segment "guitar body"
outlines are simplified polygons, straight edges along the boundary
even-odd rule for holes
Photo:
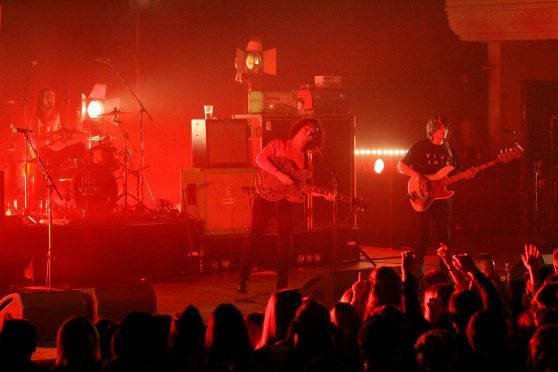
[[[273,175],[259,168],[256,179],[256,190],[259,195],[266,200],[271,201],[278,201],[285,198],[298,203],[303,203],[305,199],[304,191],[297,185],[306,183],[306,181],[312,177],[311,171],[298,169],[294,163],[290,159],[282,157],[277,157],[272,160],[275,166],[284,173],[288,175],[293,179],[294,183],[293,185],[289,186],[283,184]]]
[[[454,195],[454,191],[448,191],[443,183],[443,181],[454,168],[451,166],[446,166],[434,174],[424,176],[429,180],[427,190],[422,190],[418,181],[417,178],[413,177],[409,179],[407,189],[413,209],[418,212],[422,212],[428,209],[434,200],[441,199],[448,199]]]
[[[305,193],[312,193],[325,196],[331,193],[331,190],[324,189],[306,182],[312,177],[311,171],[299,169],[294,162],[287,158],[283,157],[276,157],[271,160],[276,167],[284,173],[290,176],[294,182],[290,187],[283,184],[273,175],[259,168],[255,184],[257,193],[264,199],[268,201],[278,201],[285,198],[294,202],[301,203],[305,202]],[[337,194],[337,200],[346,203],[350,203],[352,207],[358,210],[366,210],[368,207],[368,200],[361,198],[354,198],[348,195],[343,195]]]
[[[519,159],[522,155],[524,149],[517,143],[514,147],[501,152],[496,159],[490,161],[480,165],[471,168],[467,171],[461,172],[451,176],[447,175],[455,168],[451,166],[444,167],[434,174],[425,176],[428,180],[428,185],[424,191],[416,178],[411,178],[408,183],[408,193],[412,207],[418,212],[422,212],[428,209],[434,200],[441,199],[447,199],[454,195],[454,191],[448,191],[446,187],[455,182],[471,178],[472,176],[493,166],[500,163],[507,163],[515,159]],[[471,176],[471,170],[473,173]]]

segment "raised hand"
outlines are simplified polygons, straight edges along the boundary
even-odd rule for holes
[[[521,254],[521,258],[524,265],[528,270],[536,270],[539,268],[540,260],[539,262],[540,252],[536,246],[532,244],[525,244],[524,250],[525,254]]]
[[[448,248],[444,243],[440,243],[440,247],[437,249],[437,253],[438,257],[442,260],[449,270],[453,267],[452,259],[452,255]]]
[[[365,294],[367,289],[368,283],[367,281],[362,279],[362,274],[363,273],[359,272],[357,281],[353,284],[351,288],[353,293],[353,302],[358,301],[359,301],[364,294]]]
[[[406,252],[401,252],[401,267],[403,278],[404,278],[410,273],[414,272],[418,267],[416,256],[416,253],[411,251],[404,251]]]
[[[459,270],[468,273],[473,273],[478,271],[478,269],[473,260],[467,253],[463,253],[465,254],[457,254],[453,256],[452,262],[455,267]]]

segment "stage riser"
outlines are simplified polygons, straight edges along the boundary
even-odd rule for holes
[[[186,222],[115,225],[106,224],[54,226],[53,230],[52,265],[52,278],[54,283],[77,283],[86,284],[136,282],[141,279],[161,278],[178,275],[182,272],[184,259],[188,252],[188,230]],[[48,238],[47,226],[25,226],[6,229],[3,249],[4,255],[16,266],[10,268],[10,275],[0,278],[3,283],[18,284],[24,283],[23,273],[29,262],[33,259],[33,268],[34,284],[44,284]]]
[[[304,265],[322,262],[333,262],[333,233],[331,228],[314,231],[297,231],[294,236],[294,253],[292,257],[292,266]],[[234,235],[236,236],[205,237],[203,244],[205,248],[203,260],[201,264],[203,271],[209,271],[217,269],[230,269],[237,271],[239,267],[242,251],[247,239],[246,235]],[[257,266],[268,269],[275,269],[277,261],[277,236],[273,234],[265,234],[255,254],[255,262]],[[338,243],[337,256],[337,261],[352,261],[358,259],[358,251],[354,246],[350,247],[345,244],[351,240],[351,232],[346,226],[338,229],[337,239]]]

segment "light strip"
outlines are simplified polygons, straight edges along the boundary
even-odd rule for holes
[[[355,149],[354,151],[354,155],[357,156],[391,156],[396,157],[405,155],[408,151],[405,149],[399,149],[391,148],[389,149]]]

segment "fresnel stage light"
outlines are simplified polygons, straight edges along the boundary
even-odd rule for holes
[[[252,37],[249,42],[245,50],[237,49],[236,54],[235,66],[236,68],[236,81],[242,83],[250,83],[249,75],[266,74],[277,76],[276,65],[276,49],[263,50],[262,42],[260,37]]]

